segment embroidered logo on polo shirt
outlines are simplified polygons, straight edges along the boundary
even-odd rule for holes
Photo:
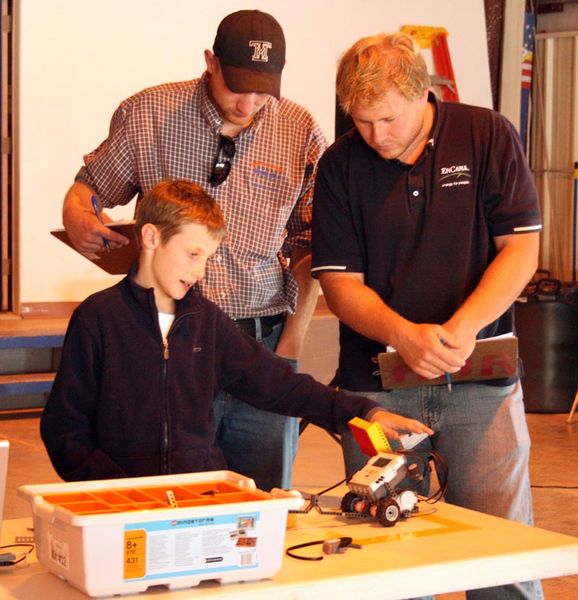
[[[269,62],[268,49],[272,48],[272,43],[267,41],[249,40],[249,46],[253,48],[253,54],[251,58],[252,62]]]
[[[453,165],[448,167],[441,167],[440,172],[440,179],[441,187],[451,187],[459,185],[470,185],[471,175],[469,167],[466,165]]]
[[[271,191],[278,191],[282,180],[283,170],[281,166],[258,161],[252,163],[251,167],[253,176],[252,179],[253,184],[257,187]]]

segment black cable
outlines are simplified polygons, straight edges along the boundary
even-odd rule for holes
[[[330,554],[342,552],[349,547],[353,547],[360,548],[361,546],[354,544],[351,537],[341,537],[328,540],[317,540],[292,546],[286,549],[286,554],[291,557],[301,560],[314,561],[319,561],[324,559],[323,555],[312,557],[304,556],[296,554],[292,551],[299,549],[322,544],[324,553]]]
[[[0,563],[0,567],[7,566],[12,566],[17,564],[25,560],[30,553],[34,550],[34,544],[10,544],[8,545],[0,546],[0,550],[11,548],[28,548],[28,551],[22,554],[18,560],[12,560]]]
[[[429,503],[434,503],[442,499],[447,489],[448,481],[448,469],[447,464],[442,455],[435,451],[429,451],[429,455],[432,457],[438,478],[439,483],[439,487],[438,491],[425,500]]]
[[[305,543],[292,546],[286,549],[286,554],[291,557],[301,560],[314,561],[318,561],[323,560],[323,556],[309,557],[298,555],[292,551],[311,546],[322,544],[324,540],[318,540],[311,542]]]
[[[447,489],[448,479],[448,469],[446,461],[438,452],[431,450],[427,451],[413,450],[401,450],[397,453],[418,459],[424,463],[424,468],[432,459],[438,475],[439,488],[435,493],[430,496],[422,499],[426,502],[432,504],[439,501],[444,495]],[[418,487],[419,481],[414,487],[414,489]]]
[[[349,480],[346,478],[337,483],[317,493],[316,496],[319,496],[324,494],[334,489]]]

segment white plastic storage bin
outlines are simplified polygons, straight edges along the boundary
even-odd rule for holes
[[[204,580],[217,580],[223,583],[255,580],[271,577],[279,570],[282,558],[288,509],[299,507],[302,499],[282,490],[274,495],[257,489],[252,480],[230,471],[70,483],[21,486],[18,493],[31,502],[38,560],[50,571],[89,595],[94,597],[140,592],[152,585],[164,585],[172,589],[195,586]]]

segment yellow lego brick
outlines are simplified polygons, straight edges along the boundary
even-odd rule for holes
[[[373,456],[381,452],[391,452],[392,449],[380,425],[376,422],[372,423],[358,417],[356,417],[349,421],[348,425],[363,453],[369,456]]]

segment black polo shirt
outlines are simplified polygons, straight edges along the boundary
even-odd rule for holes
[[[328,271],[364,273],[367,284],[395,311],[415,323],[442,323],[447,321],[473,290],[497,252],[492,237],[539,230],[541,226],[537,194],[517,133],[504,117],[492,110],[460,104],[438,102],[431,93],[428,101],[435,102],[435,115],[429,142],[414,165],[383,159],[366,144],[354,128],[336,141],[321,159],[315,186],[313,226],[313,275]],[[338,384],[351,390],[380,390],[374,357],[385,347],[360,335],[341,323]],[[513,307],[480,333],[479,339],[513,331]]]

